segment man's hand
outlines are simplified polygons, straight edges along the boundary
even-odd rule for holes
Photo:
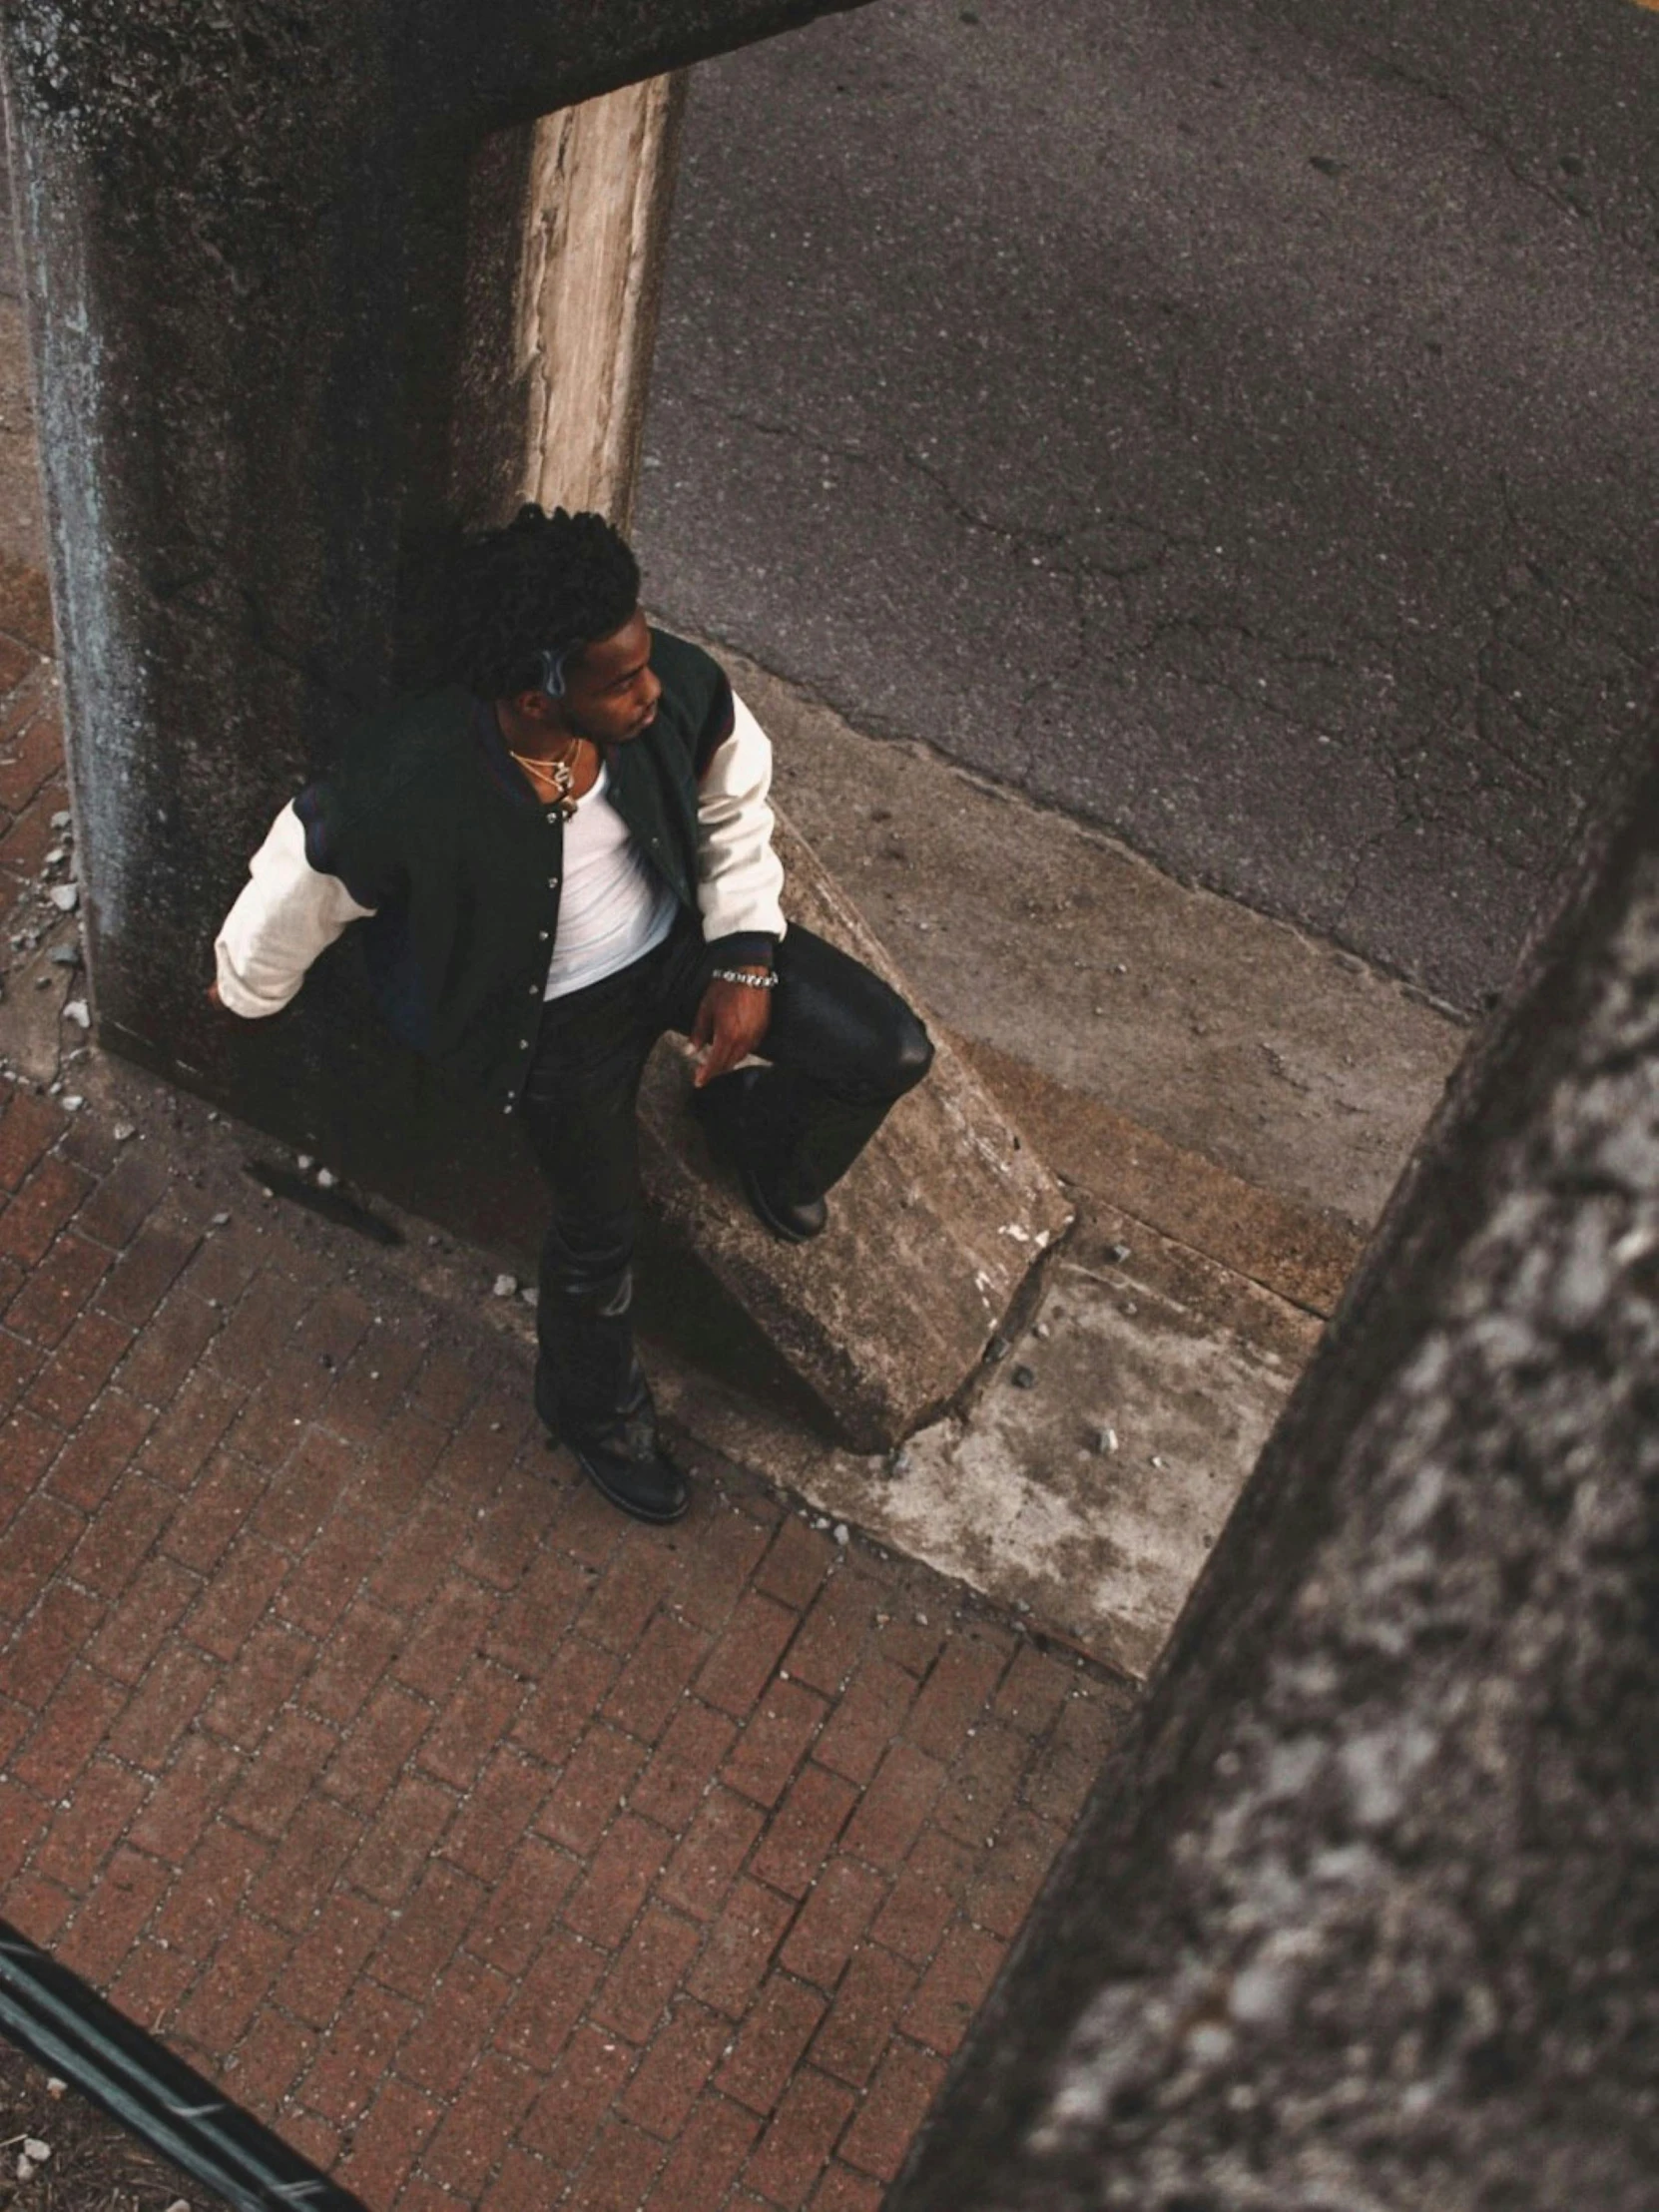
[[[700,1057],[692,1080],[698,1088],[735,1068],[747,1056],[758,1049],[769,1024],[772,990],[716,979],[709,984],[702,999],[691,1034],[691,1044]]]
[[[217,979],[208,984],[206,994],[211,1006],[220,1010],[224,1010],[224,1003],[219,990]]]

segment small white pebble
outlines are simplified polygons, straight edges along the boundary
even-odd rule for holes
[[[502,1273],[495,1278],[492,1287],[492,1296],[504,1299],[513,1297],[518,1289],[516,1278],[510,1274]]]
[[[84,1098],[78,1094],[66,1094],[62,1101],[65,1108],[71,1112],[78,1112],[85,1104]]]
[[[32,2179],[35,2172],[35,2167],[32,2161],[25,2155],[20,2155],[17,2161],[15,2171],[18,2183],[27,2183]]]
[[[119,1123],[114,1126],[112,1134],[118,1143],[124,1143],[131,1140],[137,1133],[134,1125],[126,1123]]]
[[[231,1214],[225,1211],[215,1212],[211,1219],[211,1226],[218,1228],[226,1226],[231,1222]]]
[[[849,1541],[849,1529],[845,1523],[837,1523],[833,1529],[833,1540],[837,1546],[845,1547]]]
[[[533,1308],[538,1304],[538,1289],[534,1286],[528,1286],[520,1291],[521,1301],[527,1306]]]
[[[46,2083],[47,2093],[55,2099],[61,2097],[68,2091],[68,2082],[61,2077],[49,2076]]]
[[[917,1611],[913,1617],[916,1625],[924,1626],[928,1625],[927,1614]]]
[[[1150,1464],[1155,1468],[1162,1468],[1164,1465],[1164,1459],[1159,1455],[1153,1454],[1150,1460]]]
[[[56,885],[51,888],[48,895],[52,904],[64,913],[72,911],[77,907],[79,896],[78,887],[72,883]]]
[[[319,1188],[328,1189],[335,1187],[337,1179],[333,1173],[325,1168],[319,1168],[316,1175],[316,1181]]]
[[[297,1156],[296,1163],[298,1171],[302,1174],[309,1173],[314,1163],[313,1157],[307,1154],[302,1153]]]
[[[50,819],[50,828],[60,830],[69,828],[72,822],[71,813],[67,810],[61,810],[54,813]]]
[[[23,2143],[23,2154],[38,2164],[46,2162],[52,2156],[50,2144],[40,2139],[26,2136]]]
[[[62,846],[54,846],[46,851],[44,855],[44,864],[48,866],[55,865],[62,862],[66,855],[65,851]]]

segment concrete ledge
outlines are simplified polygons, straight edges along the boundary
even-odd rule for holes
[[[788,1247],[767,1236],[713,1166],[691,1118],[683,1054],[670,1042],[654,1057],[642,1096],[642,1143],[647,1189],[669,1228],[687,1242],[761,1329],[857,1449],[881,1451],[945,1409],[972,1377],[1039,1258],[1073,1219],[1063,1192],[965,1062],[943,1041],[928,1080],[900,1104],[831,1199],[831,1227],[810,1247]],[[777,842],[787,870],[789,912],[911,995],[885,954],[803,840],[781,820]]]

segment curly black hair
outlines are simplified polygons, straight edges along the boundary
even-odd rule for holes
[[[556,509],[549,515],[537,504],[525,503],[510,524],[468,540],[457,553],[452,574],[450,675],[483,699],[505,698],[540,683],[540,653],[588,644],[621,629],[639,605],[641,569],[625,540],[599,513]]]

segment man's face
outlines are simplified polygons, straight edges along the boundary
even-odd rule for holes
[[[530,720],[543,721],[600,745],[625,743],[639,736],[655,717],[662,686],[649,667],[650,633],[643,615],[637,610],[625,625],[608,637],[589,644],[564,665],[565,694],[554,702],[537,693],[522,694],[514,703]]]

